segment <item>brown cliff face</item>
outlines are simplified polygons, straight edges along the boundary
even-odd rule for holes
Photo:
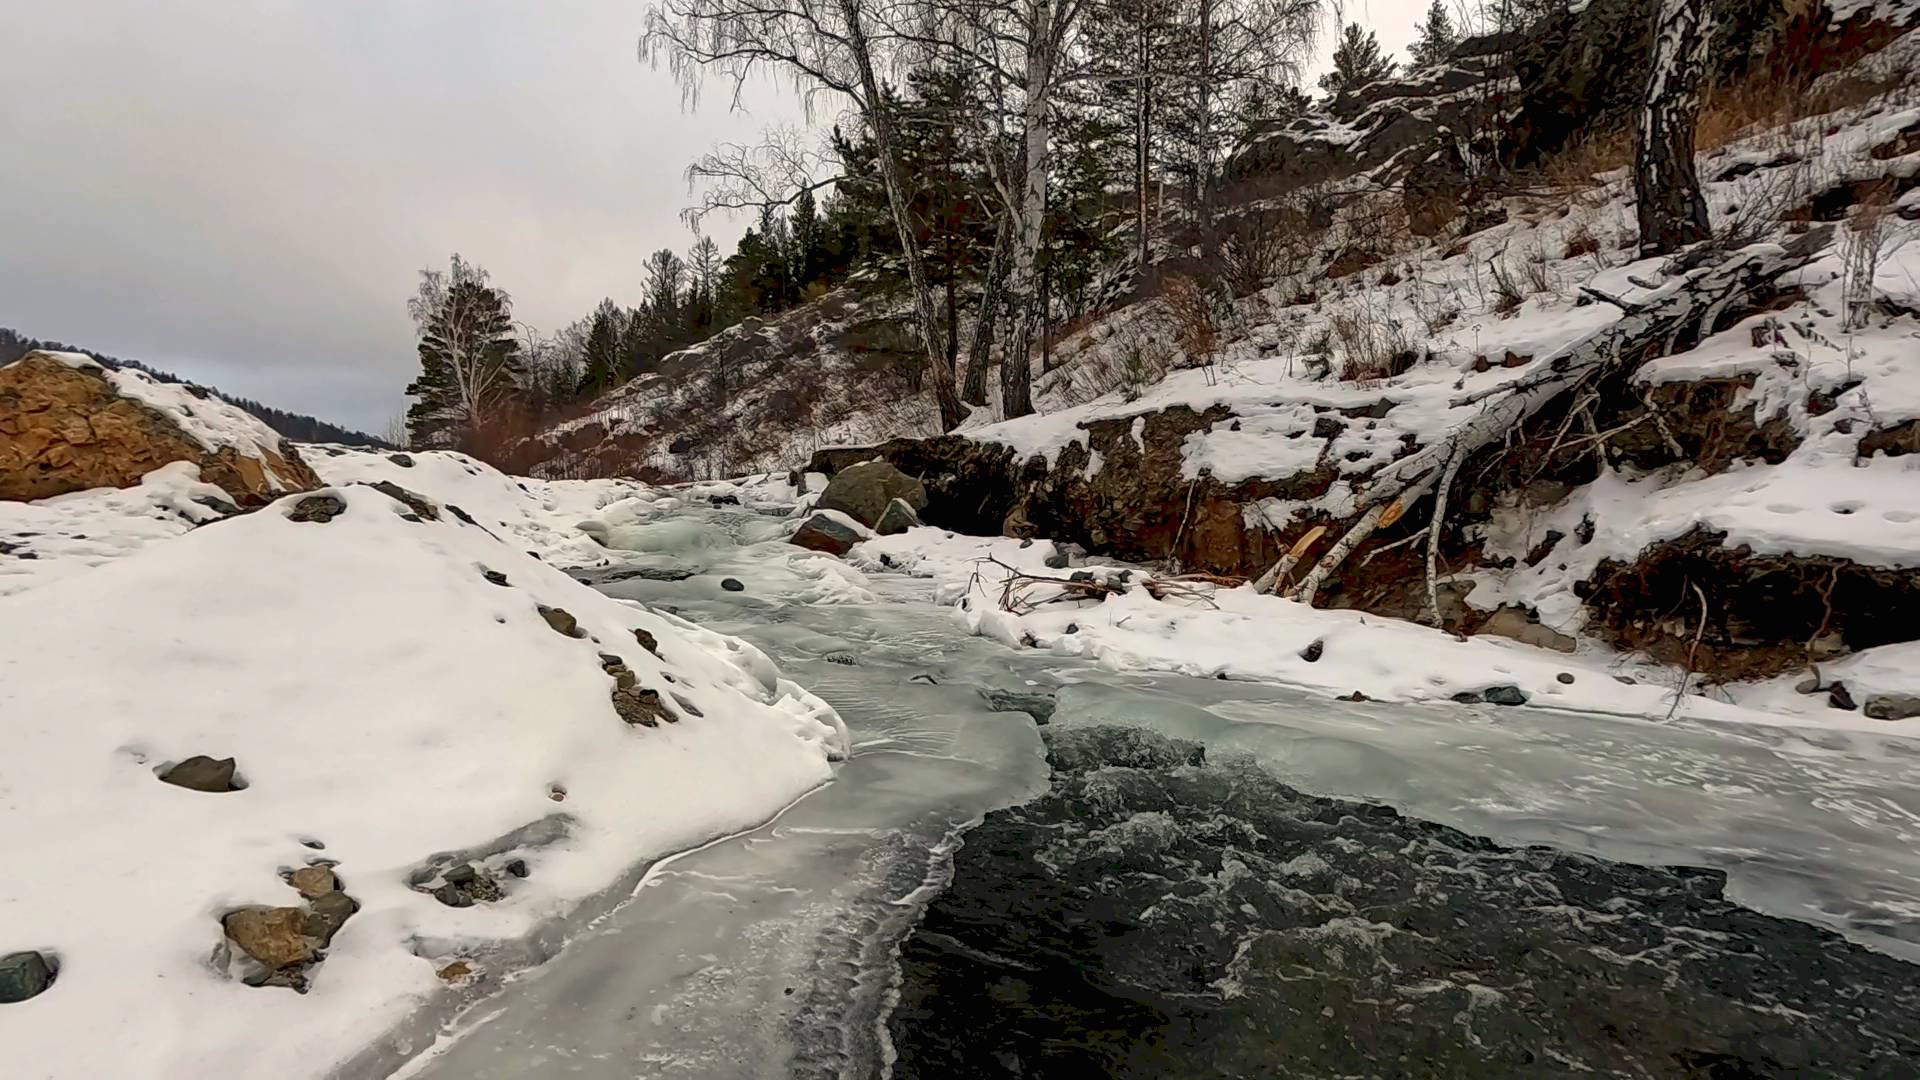
[[[177,460],[198,463],[203,479],[224,489],[240,505],[259,505],[286,493],[319,487],[319,479],[286,442],[255,456],[231,446],[210,451],[162,412],[117,392],[100,368],[73,366],[50,354],[37,351],[0,370],[0,500],[31,500],[97,487],[125,487],[137,484],[146,473]]]

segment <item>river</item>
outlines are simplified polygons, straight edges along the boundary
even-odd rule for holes
[[[1920,1076],[1920,998],[1908,963],[1920,954],[1920,746],[1908,740],[1815,730],[1626,721],[1529,709],[1340,702],[1274,685],[1125,673],[969,636],[921,580],[875,574],[865,597],[792,564],[777,521],[734,507],[689,509],[638,537],[631,567],[682,580],[601,575],[597,587],[750,639],[844,715],[856,748],[833,780],[764,826],[656,864],[627,901],[577,934],[556,957],[472,1008],[401,1076],[419,1077],[1474,1076]],[[993,707],[983,689],[1053,698],[1049,724]]]

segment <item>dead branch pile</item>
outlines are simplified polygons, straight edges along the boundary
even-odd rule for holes
[[[1478,413],[1456,426],[1448,438],[1422,448],[1380,470],[1360,494],[1360,514],[1338,540],[1284,595],[1311,604],[1330,575],[1374,532],[1392,523],[1437,487],[1435,513],[1428,526],[1427,592],[1432,598],[1435,557],[1447,507],[1446,495],[1464,461],[1480,450],[1504,441],[1549,403],[1583,386],[1633,370],[1650,358],[1672,354],[1683,339],[1704,339],[1720,316],[1768,290],[1778,277],[1809,264],[1832,240],[1831,226],[1808,231],[1785,244],[1756,244],[1714,259],[1702,259],[1632,303],[1597,295],[1623,311],[1622,318],[1558,352],[1535,361],[1517,379],[1452,398],[1453,407],[1480,406]],[[1281,591],[1296,565],[1321,534],[1316,527],[1255,582],[1259,591]]]
[[[1109,596],[1122,595],[1130,589],[1130,582],[1116,577],[1100,577],[1085,571],[1064,577],[1022,571],[990,555],[981,561],[998,567],[1006,573],[1001,583],[998,605],[1003,611],[1018,615],[1028,614],[1045,605],[1060,603],[1103,602]],[[1202,603],[1214,608],[1213,593],[1217,588],[1238,586],[1242,579],[1203,573],[1191,573],[1176,576],[1143,578],[1139,583],[1155,600],[1177,600]],[[972,579],[976,585],[982,580],[977,568]]]

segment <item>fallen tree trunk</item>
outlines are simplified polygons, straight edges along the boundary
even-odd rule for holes
[[[1621,319],[1538,361],[1513,381],[1452,398],[1454,408],[1484,403],[1482,411],[1454,427],[1448,438],[1424,447],[1380,470],[1362,494],[1358,518],[1290,595],[1311,605],[1321,584],[1392,514],[1397,518],[1444,479],[1449,485],[1457,469],[1448,468],[1518,429],[1544,406],[1582,383],[1633,370],[1649,359],[1671,354],[1683,337],[1705,338],[1722,312],[1760,293],[1782,275],[1805,266],[1831,242],[1831,226],[1796,236],[1788,244],[1753,244],[1714,263],[1689,270],[1629,304],[1611,300],[1624,310]],[[1438,533],[1429,540],[1437,549]]]

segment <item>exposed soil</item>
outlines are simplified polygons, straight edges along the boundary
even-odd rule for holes
[[[1679,538],[1652,545],[1630,564],[1607,559],[1578,590],[1597,617],[1589,629],[1619,649],[1644,651],[1662,662],[1685,665],[1693,652],[1692,668],[1719,681],[1762,678],[1800,669],[1836,654],[1915,638],[1913,612],[1920,609],[1920,571],[1875,568],[1836,558],[1755,554],[1748,546],[1727,547],[1724,534],[1696,529]],[[1702,632],[1702,598],[1705,602],[1705,628]]]

